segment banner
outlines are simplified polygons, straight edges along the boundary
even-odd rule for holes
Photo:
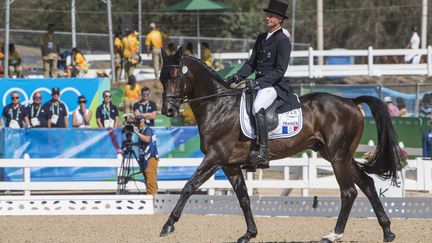
[[[110,90],[110,80],[107,78],[59,78],[55,79],[51,78],[39,79],[11,79],[8,78],[4,79],[0,79],[0,112],[2,112],[4,107],[11,102],[11,94],[15,91],[20,94],[20,101],[22,105],[26,106],[32,103],[32,97],[35,92],[40,91],[43,97],[42,102],[43,104],[51,100],[51,89],[55,87],[60,87],[60,100],[64,102],[69,115],[69,124],[72,124],[72,114],[74,110],[78,108],[78,96],[83,95],[87,98],[87,106],[95,115],[97,107],[102,103],[102,94],[104,90]],[[91,127],[97,127],[95,119],[92,119],[91,123]]]

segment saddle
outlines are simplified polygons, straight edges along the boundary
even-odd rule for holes
[[[265,110],[265,114],[267,122],[267,132],[268,132],[272,131],[278,127],[278,114],[276,113],[276,109],[284,104],[284,101],[278,98],[272,103],[270,107]],[[248,81],[246,84],[245,95],[246,93],[245,99],[246,97],[246,110],[250,120],[251,124],[251,126],[255,129],[254,115],[252,109],[253,111],[253,103],[255,99],[257,92],[257,91],[251,83],[252,82],[254,81]]]

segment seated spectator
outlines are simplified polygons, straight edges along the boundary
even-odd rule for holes
[[[389,112],[392,117],[398,117],[400,116],[400,112],[396,105],[393,102],[391,97],[390,96],[386,96],[385,98],[384,96],[384,101],[386,104],[387,108]]]
[[[27,111],[24,106],[20,104],[20,96],[18,92],[14,91],[11,95],[11,100],[12,100],[11,104],[6,105],[3,109],[2,116],[0,120],[0,127],[4,126],[7,127],[16,129],[19,128],[24,128],[26,124],[29,124],[27,113]]]
[[[125,113],[129,113],[133,112],[133,107],[134,103],[138,101],[140,99],[141,93],[141,88],[139,84],[136,84],[136,79],[134,75],[131,75],[128,79],[128,83],[125,87],[124,92],[124,111]]]
[[[422,117],[426,117],[432,114],[432,94],[425,94],[421,100],[420,99],[419,108],[419,116]]]
[[[96,116],[98,127],[103,128],[111,129],[119,127],[118,126],[118,115],[119,117],[118,109],[111,101],[112,95],[111,91],[107,90],[103,92],[103,103],[98,107],[96,112]]]
[[[72,48],[72,65],[68,67],[68,77],[82,77],[88,72],[89,68],[89,66],[82,52],[76,48]]]
[[[174,55],[176,51],[174,43],[169,43],[167,48],[166,53],[169,57],[170,56]]]
[[[78,97],[78,107],[73,113],[72,123],[73,127],[78,128],[89,128],[90,126],[90,122],[92,115],[92,114],[91,110],[87,109],[86,106],[87,101],[85,97],[85,96],[82,95]]]
[[[406,117],[407,115],[407,110],[404,99],[400,97],[397,97],[396,99],[396,103],[398,110],[399,108],[400,116],[402,117]]]
[[[42,105],[42,96],[40,92],[35,92],[33,95],[33,103],[28,106],[27,109],[27,113],[29,117],[30,125],[30,127],[37,128],[44,128],[48,127],[48,119],[49,113],[45,106]]]
[[[152,126],[154,126],[154,122],[156,118],[157,112],[157,110],[156,103],[152,101],[149,99],[150,95],[150,89],[147,87],[143,87],[141,91],[141,99],[140,101],[135,103],[133,107],[134,115],[136,116],[140,115],[144,116],[147,125]]]
[[[203,59],[202,59],[204,63],[211,67],[213,66],[213,62],[212,55],[209,45],[207,42],[203,42],[202,44],[203,48]]]
[[[61,77],[68,77],[69,74],[68,69],[72,64],[72,53],[70,50],[66,50],[59,55],[58,66],[57,68],[59,72],[58,76]]]
[[[9,77],[13,77],[14,74],[17,78],[18,78],[22,77],[22,73],[23,69],[22,64],[22,60],[20,55],[16,49],[14,44],[12,43],[10,44],[9,45]]]
[[[185,49],[183,54],[186,56],[194,56],[193,45],[191,42],[188,42]]]

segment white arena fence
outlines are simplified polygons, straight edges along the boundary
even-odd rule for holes
[[[0,163],[1,167],[6,167],[23,168],[24,180],[19,182],[0,182],[0,191],[24,191],[24,198],[36,197],[31,192],[41,191],[45,192],[50,191],[69,191],[77,194],[85,192],[105,192],[112,193],[116,191],[117,187],[117,181],[98,181],[38,182],[32,181],[30,173],[32,168],[49,167],[115,167],[120,168],[122,158],[112,159],[60,159],[56,158],[42,159],[37,159],[25,158],[23,159],[0,159]],[[308,189],[340,189],[333,174],[330,163],[323,159],[319,158],[309,158],[304,155],[303,158],[288,158],[276,160],[270,162],[271,170],[279,168],[283,171],[283,179],[271,179],[263,178],[260,172],[254,178],[254,173],[250,172],[246,173],[246,183],[251,196],[254,189],[262,189],[266,188],[279,189],[300,189],[302,192],[302,196],[308,196]],[[432,160],[417,159],[408,161],[408,165],[402,172],[402,190],[428,191],[432,194]],[[201,162],[203,158],[162,158],[159,163],[159,167],[176,166],[190,166],[197,167]],[[228,180],[223,180],[217,179],[213,176],[205,183],[199,189],[204,190],[210,195],[214,195],[216,189],[231,190],[231,186]],[[158,181],[159,191],[180,191],[187,181],[185,180],[172,180],[168,181]],[[127,190],[141,192],[145,191],[145,183],[132,181],[127,184]],[[302,171],[297,176],[290,176],[290,170]],[[325,175],[319,174],[324,171]]]
[[[331,50],[315,50],[311,47],[306,51],[293,51],[291,57],[295,59],[300,58],[305,62],[298,62],[301,64],[291,63],[285,75],[287,77],[305,77],[314,78],[344,76],[372,76],[395,75],[423,75],[432,76],[432,47],[428,45],[427,49],[374,49],[370,47],[366,50],[347,50],[343,49]],[[374,63],[375,60],[381,57],[402,56],[406,55],[417,55],[426,56],[426,63],[414,64],[398,64]],[[251,51],[247,52],[239,52],[213,53],[214,60],[222,60],[231,61],[231,63],[239,63],[249,58]],[[324,65],[318,65],[317,60],[321,57],[325,58],[332,57],[347,57],[354,61],[349,64],[329,65],[325,62]],[[106,54],[90,54],[85,55],[88,61],[92,62],[105,61],[110,61],[110,55]],[[141,54],[143,61],[151,61],[151,56],[147,54]],[[358,59],[367,59],[363,64],[356,63]]]

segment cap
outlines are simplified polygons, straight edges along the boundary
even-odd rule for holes
[[[388,103],[386,102],[392,102],[392,98],[390,96],[386,96],[385,98],[384,96],[384,102]]]
[[[82,95],[78,97],[78,103],[84,102],[88,102],[87,101],[84,95]]]
[[[54,87],[53,89],[52,87],[51,94],[60,94],[60,88],[58,87]]]
[[[144,117],[144,116],[140,114],[141,115],[136,115],[135,118],[136,123],[137,122],[145,118]]]
[[[150,27],[153,28],[157,27],[156,26],[156,25],[153,21],[151,24],[150,22]]]

